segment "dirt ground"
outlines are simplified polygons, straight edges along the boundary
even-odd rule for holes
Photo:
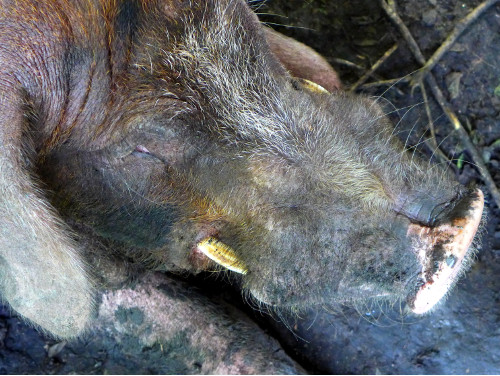
[[[442,152],[451,160],[450,166],[463,184],[477,184],[485,193],[489,212],[476,262],[442,305],[425,318],[402,314],[401,307],[340,307],[334,312],[312,311],[297,319],[276,320],[246,307],[237,294],[219,281],[209,283],[199,278],[191,281],[208,295],[215,295],[245,310],[266,331],[272,334],[292,357],[311,373],[364,374],[499,374],[500,367],[500,214],[482,175],[472,161],[470,151],[452,127],[429,91],[429,105],[438,143]],[[377,0],[270,0],[266,2],[252,2],[263,22],[315,48],[328,59],[341,75],[347,89],[354,83],[397,41],[399,47],[376,71],[368,83],[407,76],[420,67],[409,51],[398,30],[385,14]],[[447,99],[463,124],[471,124],[467,131],[482,157],[496,185],[500,185],[500,3],[496,3],[470,25],[432,71]],[[145,353],[132,354],[104,336],[67,344],[59,344],[25,325],[5,308],[0,311],[0,373],[160,373],[166,370],[153,367],[155,358]],[[482,2],[477,0],[398,0],[398,12],[417,42],[426,58],[430,57],[458,22]],[[419,145],[417,150],[429,158],[434,150],[421,142],[429,137],[428,120],[420,88],[413,90],[408,83],[399,83],[393,86],[379,85],[357,90],[370,95],[380,95],[386,99],[401,138],[410,145]]]

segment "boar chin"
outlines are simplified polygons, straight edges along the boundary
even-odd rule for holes
[[[411,310],[418,315],[428,312],[444,297],[460,276],[468,264],[473,252],[471,245],[481,222],[484,202],[484,197],[482,191],[478,189],[460,201],[445,218],[438,220],[437,224],[431,227],[414,223],[409,226],[407,236],[412,239],[422,270],[418,279],[417,290],[408,297],[408,303]]]

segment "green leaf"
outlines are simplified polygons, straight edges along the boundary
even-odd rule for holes
[[[498,85],[494,90],[494,95],[498,97],[500,97],[500,85]]]
[[[500,139],[498,139],[494,141],[490,146],[490,148],[495,148],[500,146]]]
[[[464,162],[464,157],[465,159],[464,153],[461,153],[457,160],[457,163],[456,164],[459,169],[462,169]]]

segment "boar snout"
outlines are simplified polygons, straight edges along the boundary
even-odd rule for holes
[[[416,291],[410,294],[408,298],[409,307],[414,313],[421,314],[425,313],[432,309],[450,289],[466,268],[473,254],[472,242],[481,222],[483,210],[484,200],[482,191],[477,189],[464,197],[444,214],[440,214],[434,226],[427,226],[413,222],[408,228],[408,236],[413,242],[415,251],[421,266],[421,273],[419,274]]]
[[[480,189],[476,189],[465,193],[460,193],[458,197],[447,202],[433,205],[425,201],[407,206],[405,212],[379,219],[380,223],[375,225],[368,214],[365,219],[345,218],[346,225],[335,228],[313,224],[313,220],[301,224],[302,230],[297,227],[282,229],[281,239],[288,239],[290,244],[280,244],[281,254],[272,252],[273,258],[281,260],[275,267],[271,280],[257,268],[249,271],[249,290],[256,299],[269,305],[300,308],[309,304],[327,304],[331,302],[350,302],[363,301],[368,298],[387,300],[401,299],[406,301],[410,310],[416,314],[428,313],[446,295],[470,265],[475,251],[473,241],[483,218],[484,197]],[[297,263],[296,259],[303,260],[302,264]],[[420,208],[412,213],[411,208]],[[266,279],[266,284],[258,283]],[[422,220],[428,217],[428,222]]]

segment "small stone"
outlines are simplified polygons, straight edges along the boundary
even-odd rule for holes
[[[438,15],[437,11],[435,9],[431,9],[431,10],[425,12],[422,16],[422,21],[428,26],[434,26],[436,22]]]
[[[66,341],[62,341],[62,342],[57,343],[49,347],[47,351],[48,354],[47,354],[49,358],[52,358],[58,355],[63,349],[66,345],[67,343]]]
[[[456,99],[460,94],[460,82],[463,75],[463,73],[459,72],[453,72],[449,74],[448,74],[445,80],[446,80],[446,84],[450,95],[450,99]]]

